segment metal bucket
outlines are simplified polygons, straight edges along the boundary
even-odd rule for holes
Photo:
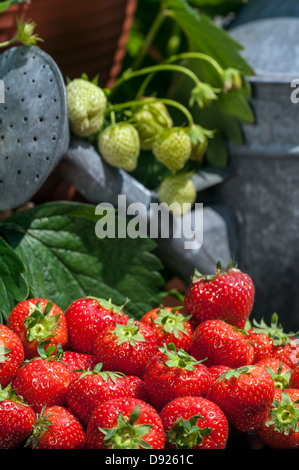
[[[299,103],[295,102],[298,97],[294,80],[299,79],[299,18],[281,17],[269,18],[245,22],[231,29],[230,34],[244,46],[243,55],[255,70],[256,76],[249,79],[253,90],[251,103],[255,116],[255,126],[243,126],[245,144],[241,147],[230,146],[230,177],[217,187],[215,197],[231,207],[234,212],[238,214],[240,239],[239,265],[251,275],[256,287],[256,296],[253,314],[256,318],[269,318],[273,312],[277,312],[282,323],[288,330],[298,330],[299,324]]]

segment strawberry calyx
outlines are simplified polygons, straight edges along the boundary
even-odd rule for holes
[[[123,325],[115,323],[115,328],[112,333],[116,336],[118,340],[117,344],[120,345],[126,342],[130,344],[131,346],[136,347],[136,342],[145,342],[144,336],[140,333],[139,328],[139,322],[137,322],[132,318],[130,318],[127,323]]]
[[[151,431],[152,425],[146,424],[135,425],[140,416],[140,405],[138,404],[133,410],[129,418],[124,417],[121,412],[118,414],[116,427],[110,428],[98,428],[105,436],[104,441],[105,447],[108,447],[112,449],[137,449],[141,448],[146,449],[150,449],[153,447],[142,438]]]
[[[50,341],[44,341],[40,343],[39,343],[37,348],[38,356],[28,359],[24,361],[24,364],[37,360],[58,361],[62,362],[63,364],[63,356],[64,352],[62,348],[60,342],[57,346],[53,345],[49,345]]]
[[[124,376],[126,375],[121,372],[107,371],[103,371],[101,370],[103,365],[102,363],[99,363],[94,366],[93,370],[85,371],[81,372],[83,373],[78,377],[78,381],[79,380],[86,376],[91,375],[96,375],[101,377],[105,382],[109,379],[111,379],[114,384],[118,380],[116,379],[126,377]],[[79,372],[82,371],[78,369],[73,372]]]
[[[212,281],[222,275],[229,274],[233,272],[240,272],[234,259],[233,257],[228,264],[224,271],[223,271],[221,258],[217,261],[216,266],[215,273],[213,274],[203,274],[199,272],[197,268],[195,268],[194,273],[192,279],[192,283],[195,283],[201,281]]]
[[[5,363],[5,362],[8,358],[9,353],[10,355],[11,349],[6,346],[1,340],[1,331],[0,333],[0,365]]]
[[[209,435],[212,431],[210,427],[200,428],[197,425],[199,419],[205,420],[200,414],[198,414],[191,417],[187,420],[185,420],[181,417],[178,418],[174,424],[171,430],[166,433],[166,440],[167,442],[175,444],[177,449],[190,449],[201,444],[204,438]]]
[[[55,337],[57,335],[53,333],[60,323],[60,314],[50,315],[52,311],[53,307],[53,303],[49,301],[43,310],[41,302],[37,302],[37,304],[29,303],[29,307],[30,311],[29,315],[25,318],[24,322],[27,332],[27,340],[30,341],[36,340],[36,341],[40,342],[46,339]]]
[[[269,420],[265,423],[267,427],[274,425],[274,430],[278,432],[283,432],[284,435],[288,435],[291,429],[295,432],[299,432],[299,400],[293,401],[290,396],[286,391],[282,390],[281,395],[281,399],[279,400],[275,398],[272,403],[272,407],[269,413]]]
[[[290,332],[288,333],[284,332],[283,327],[279,322],[277,313],[272,313],[270,325],[267,325],[263,318],[258,322],[253,318],[252,326],[253,330],[257,333],[263,333],[268,335],[273,341],[274,346],[284,346],[287,344],[292,344],[294,340],[294,336],[297,336],[299,333],[299,331],[295,332]]]
[[[289,387],[289,381],[292,370],[290,369],[282,373],[283,364],[284,363],[280,362],[277,372],[274,372],[271,368],[267,367],[266,368],[267,371],[272,378],[273,379],[275,388],[280,389],[285,389]]]
[[[168,367],[173,367],[190,371],[192,371],[195,369],[195,365],[199,364],[205,361],[205,359],[198,361],[192,356],[187,353],[184,349],[177,349],[173,343],[169,343],[167,346],[165,342],[163,342],[164,347],[158,347],[159,351],[166,355],[169,360],[165,361],[165,365]]]
[[[0,402],[7,400],[13,401],[13,402],[24,405],[25,406],[29,406],[28,403],[25,402],[22,397],[16,394],[16,389],[13,389],[11,383],[3,389],[0,384]]]
[[[89,299],[97,301],[102,307],[112,311],[114,314],[123,315],[125,315],[124,314],[123,310],[130,301],[128,298],[125,303],[119,306],[112,303],[112,299],[111,298],[107,300],[105,299],[95,297],[91,296],[88,296],[87,299]]]
[[[218,381],[222,381],[220,380],[224,379],[228,381],[232,379],[237,379],[243,374],[250,374],[251,370],[256,367],[252,365],[253,366],[243,366],[235,369],[231,369],[222,373],[217,379]]]
[[[174,337],[178,338],[180,332],[187,334],[184,324],[184,322],[189,321],[192,316],[186,316],[182,314],[178,314],[175,312],[183,307],[174,307],[171,311],[167,310],[162,307],[157,312],[158,317],[154,319],[153,322],[154,323],[162,326],[165,334],[173,333]]]
[[[24,445],[24,447],[32,446],[30,447],[34,449],[37,446],[40,436],[46,431],[53,425],[52,421],[49,420],[49,418],[53,413],[49,412],[45,413],[46,405],[44,405],[40,413],[36,415],[36,420],[31,433]]]

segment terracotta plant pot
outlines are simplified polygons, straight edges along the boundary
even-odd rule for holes
[[[113,83],[120,70],[125,53],[125,48],[137,5],[137,0],[32,0],[27,4],[12,7],[0,16],[0,32],[3,41],[11,37],[15,30],[15,17],[23,16],[37,22],[36,33],[45,40],[41,45],[44,51],[48,52],[57,63],[65,77],[75,78],[85,73],[91,78],[99,75],[99,85],[110,87]]]
[[[16,32],[16,18],[22,17],[32,20],[37,23],[36,32],[43,39],[39,46],[50,55],[57,63],[64,77],[75,78],[85,73],[91,78],[99,75],[99,86],[111,87],[120,71],[125,53],[125,48],[137,5],[137,0],[30,0],[26,4],[14,5],[0,15],[0,42],[5,41],[13,37]],[[73,200],[76,196],[75,189],[59,178],[54,172],[35,197],[38,202],[50,199],[60,199]]]
[[[0,42],[3,42],[15,36],[17,28],[16,25],[16,17],[22,17],[29,6],[26,4],[21,4],[19,5],[13,5],[2,13],[0,15]]]

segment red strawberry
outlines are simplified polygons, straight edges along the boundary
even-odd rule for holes
[[[31,435],[25,444],[34,449],[86,449],[86,434],[80,422],[69,410],[64,407],[55,405],[51,407],[44,407],[38,416]]]
[[[228,371],[219,377],[215,382],[209,392],[208,398],[219,406],[225,414],[230,423],[239,431],[247,431],[254,430],[262,424],[267,417],[273,400],[275,391],[273,379],[265,368],[254,365],[251,365]]]
[[[210,375],[211,381],[210,388],[211,388],[213,384],[220,375],[230,370],[230,368],[226,366],[220,365],[219,366],[215,365],[208,368]]]
[[[62,348],[67,348],[68,344],[68,336],[66,320],[64,313],[57,305],[47,299],[39,298],[35,298],[25,300],[17,304],[8,317],[7,322],[7,326],[18,335],[23,345],[25,353],[25,359],[29,359],[38,356],[37,348],[40,343],[47,341],[51,345],[58,346],[59,343]]]
[[[164,432],[162,422],[156,410],[147,403],[135,398],[128,397],[126,398],[110,400],[102,403],[94,411],[88,425],[87,432],[87,445],[89,449],[163,449],[165,442]]]
[[[260,427],[256,429],[256,433],[261,440],[270,447],[278,449],[299,449],[299,390],[290,388],[285,390],[276,389],[274,398],[268,417]]]
[[[289,383],[290,377],[292,370],[289,366],[279,359],[272,357],[267,357],[260,360],[255,364],[261,367],[265,367],[273,379],[275,388],[280,388],[282,389],[289,388]]]
[[[225,449],[228,437],[228,422],[225,415],[218,405],[205,398],[201,397],[186,396],[175,399],[166,405],[160,413],[160,417],[162,421],[165,433],[166,448],[175,449]]]
[[[255,328],[250,328],[248,331],[248,339],[252,346],[254,350],[254,363],[256,363],[262,359],[267,357],[271,355],[273,348],[273,341],[271,337],[266,333],[262,333],[264,332],[259,333]]]
[[[254,328],[256,332],[268,335],[272,339],[273,345],[270,356],[275,357],[279,359],[288,364],[290,368],[294,368],[298,364],[299,360],[299,344],[295,341],[294,337],[299,334],[299,332],[292,332],[286,333],[283,328],[283,327],[279,322],[278,316],[275,312],[271,317],[270,325],[267,325],[263,319],[259,324],[255,321],[255,326]]]
[[[17,396],[10,385],[3,389],[0,386],[0,449],[13,449],[20,445],[31,433],[36,417],[34,412],[22,399],[22,397]]]
[[[158,307],[148,312],[139,320],[151,327],[155,333],[157,340],[159,346],[163,346],[164,341],[167,344],[174,343],[177,348],[188,351],[191,346],[194,328],[190,320],[191,316],[185,316],[179,312],[180,307],[176,308],[166,307]]]
[[[70,346],[74,351],[89,354],[93,354],[94,350],[94,342],[99,333],[108,326],[113,326],[116,322],[120,324],[126,324],[129,318],[123,311],[123,306],[119,307],[106,300],[89,297],[85,298],[79,299],[71,303],[65,313],[67,321]]]
[[[95,343],[94,353],[98,361],[103,364],[103,369],[111,371],[120,371],[127,375],[134,375],[143,379],[144,369],[147,363],[158,351],[157,342],[156,337],[152,329],[143,323],[132,319],[129,319],[126,325],[115,324],[115,325],[107,328],[97,336]]]
[[[129,390],[129,396],[140,399],[146,402],[148,402],[148,396],[145,384],[143,380],[138,377],[134,376],[126,376],[126,378]]]
[[[67,390],[67,405],[86,427],[94,410],[101,402],[116,398],[120,398],[128,396],[130,392],[127,379],[123,374],[115,372],[102,371],[102,364],[97,364],[92,371],[82,373],[79,379],[72,381]]]
[[[64,364],[71,370],[74,376],[78,378],[81,375],[82,371],[88,371],[93,369],[97,363],[97,361],[94,355],[88,354],[80,353],[73,351],[68,350],[63,352],[63,355],[61,359]]]
[[[11,330],[7,326],[0,324],[0,385],[4,388],[11,382],[16,375],[19,367],[20,367],[24,359],[24,349],[22,344],[18,336]]]
[[[274,347],[272,352],[272,356],[281,360],[287,364],[290,368],[293,368],[297,366],[299,362],[299,346],[298,342],[294,340],[289,340],[291,341],[282,346],[276,346]]]
[[[176,349],[173,343],[171,343],[163,348],[159,348],[159,352],[149,361],[145,369],[144,380],[149,398],[150,402],[157,410],[161,410],[165,405],[174,399],[183,396],[206,396],[210,387],[210,375],[206,366],[201,362],[196,360],[185,351]]]
[[[46,352],[49,356],[43,355],[39,358],[30,360],[22,365],[19,369],[12,383],[13,388],[16,389],[16,393],[21,396],[33,409],[37,413],[41,412],[44,405],[50,406],[57,405],[63,406],[66,405],[66,395],[68,386],[73,379],[73,375],[69,368],[58,359],[56,355],[51,355],[51,348],[48,348]]]
[[[289,386],[290,388],[299,389],[299,363],[291,372],[291,374],[289,380]]]
[[[224,272],[222,272],[221,263],[218,262],[215,275],[204,276],[196,271],[191,284],[186,291],[184,303],[185,308],[188,314],[192,315],[193,320],[199,324],[207,320],[220,319],[229,323],[239,328],[244,328],[253,306],[255,289],[251,277],[236,268],[233,263],[230,263]]]
[[[230,368],[236,368],[252,364],[254,357],[254,352],[253,348],[247,339],[247,334],[243,331],[221,320],[207,320],[197,327],[193,336],[193,343],[190,350],[190,354],[199,360],[206,359],[205,366],[210,367],[216,365],[224,365]]]

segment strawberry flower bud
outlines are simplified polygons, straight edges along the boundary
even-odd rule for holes
[[[199,107],[199,108],[203,108],[208,106],[210,105],[212,101],[217,99],[217,93],[219,90],[206,83],[201,82],[193,88],[191,92],[190,100],[189,101],[189,105],[192,106],[196,103]]]
[[[242,78],[238,70],[237,70],[233,68],[228,68],[224,70],[223,69],[222,76],[224,93],[232,89],[235,90],[240,90],[242,86]]]

